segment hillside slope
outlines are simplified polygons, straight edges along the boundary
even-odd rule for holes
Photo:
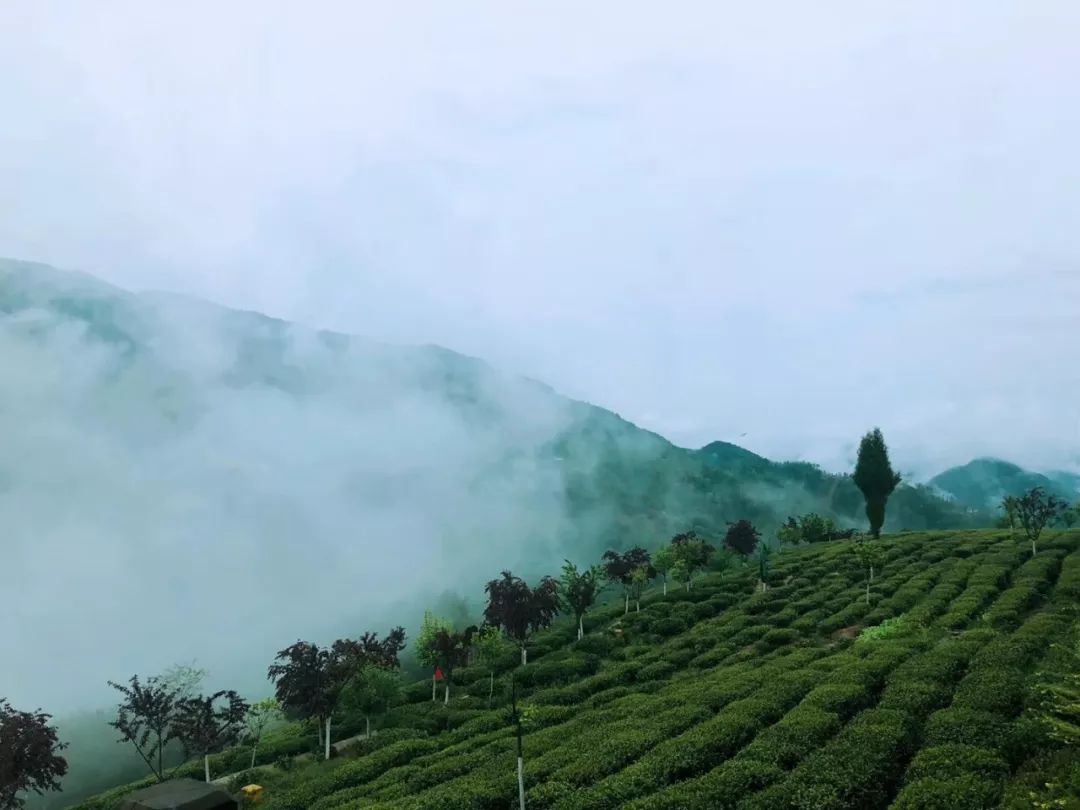
[[[866,598],[864,576],[844,541],[785,551],[778,557],[768,592],[757,592],[751,570],[705,577],[694,590],[649,595],[641,610],[622,619],[622,639],[609,630],[622,610],[610,606],[588,618],[586,639],[576,642],[571,625],[563,622],[534,641],[529,666],[517,671],[529,717],[523,748],[529,810],[770,810],[818,808],[951,808],[1030,807],[1029,791],[1046,797],[1046,784],[1080,761],[1051,742],[1031,716],[1031,691],[1038,672],[1074,666],[1053,642],[1076,638],[1076,602],[1080,594],[1080,532],[1051,532],[1035,559],[1004,533],[983,531],[896,536],[882,541],[886,559]],[[508,810],[516,805],[515,742],[504,708],[513,653],[496,670],[496,708],[486,709],[487,671],[477,666],[457,672],[450,707],[430,703],[430,682],[416,683],[376,737],[340,759],[237,776],[236,784],[255,778],[267,788],[266,810],[369,808],[380,810]],[[264,761],[304,748],[307,734],[295,726],[282,731]],[[80,805],[81,810],[112,810],[128,787]],[[243,762],[248,752],[242,749],[216,759],[218,770]],[[346,727],[357,728],[360,718],[343,717]]]
[[[930,486],[948,494],[963,506],[979,509],[996,509],[1005,495],[1020,495],[1035,487],[1040,487],[1070,503],[1080,497],[1080,477],[1064,472],[1045,474],[1028,471],[1010,462],[993,458],[980,458],[961,466],[949,468],[928,481]]]
[[[395,507],[406,494],[431,518],[412,532],[435,535],[444,547],[509,532],[521,539],[515,547],[590,556],[607,547],[654,541],[692,525],[714,535],[730,521],[748,517],[769,530],[791,513],[815,510],[850,525],[863,525],[861,498],[850,482],[806,464],[775,464],[731,445],[732,453],[684,450],[606,410],[564,398],[542,384],[499,373],[481,361],[436,347],[396,347],[345,335],[307,329],[253,313],[239,312],[172,296],[127,293],[87,277],[27,263],[0,260],[0,351],[10,362],[4,393],[13,398],[20,389],[80,406],[71,417],[83,430],[104,433],[110,441],[151,454],[204,434],[215,450],[201,458],[182,459],[205,467],[192,475],[193,486],[218,486],[236,494],[252,464],[281,463],[282,487],[303,476],[307,452],[264,458],[268,432],[288,422],[291,439],[319,449],[332,440],[336,446],[328,488],[353,494],[357,507]],[[901,487],[885,527],[892,530],[970,526],[982,520],[920,488]],[[0,479],[17,488],[21,472],[18,466],[0,457]],[[18,448],[39,454],[53,450],[38,435]],[[487,509],[470,509],[466,520],[453,506],[483,501]],[[359,508],[342,516],[367,524]],[[177,461],[162,453],[161,464]]]

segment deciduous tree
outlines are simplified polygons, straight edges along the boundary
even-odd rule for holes
[[[668,586],[668,578],[677,561],[673,546],[667,545],[657,551],[653,555],[652,560],[653,566],[657,574],[662,578],[663,586],[663,593],[666,597]]]
[[[473,636],[477,632],[477,628],[472,626],[461,632],[456,632],[444,628],[437,632],[434,639],[434,646],[439,666],[442,668],[444,676],[444,705],[448,704],[450,696],[451,683],[453,672],[458,666],[464,666],[467,662]]]
[[[795,545],[799,544],[802,540],[802,532],[795,517],[789,517],[786,522],[779,527],[776,533],[776,537],[780,546]]]
[[[725,538],[725,547],[745,557],[752,555],[760,538],[760,534],[749,520],[743,519],[729,525]]]
[[[560,606],[564,611],[572,613],[578,630],[578,640],[584,636],[583,621],[584,614],[593,606],[602,587],[603,571],[598,565],[580,570],[568,560],[565,559],[560,583],[559,594]]]
[[[680,581],[685,582],[687,590],[691,589],[693,578],[697,573],[706,569],[712,559],[716,549],[693,531],[683,533],[677,534],[672,538],[670,545],[676,562],[680,569]]]
[[[494,667],[509,651],[510,647],[497,626],[483,625],[473,639],[473,651],[476,660],[487,668],[489,672],[489,686],[488,705],[490,706],[493,697],[494,679]]]
[[[534,633],[549,626],[559,611],[558,584],[551,576],[544,576],[535,588],[530,588],[526,582],[508,571],[503,571],[500,578],[488,582],[485,588],[488,598],[488,604],[483,615],[487,624],[499,627],[505,635],[521,648],[521,665],[527,664],[527,642]]]
[[[223,690],[208,696],[186,697],[178,702],[173,723],[176,737],[181,741],[188,756],[196,754],[203,757],[205,781],[211,782],[209,758],[211,754],[219,752],[239,741],[249,709],[248,703],[233,690]]]
[[[646,566],[637,566],[631,572],[630,594],[635,603],[636,611],[640,613],[640,599],[645,589],[655,576],[655,569],[650,565]]]
[[[1065,502],[1053,494],[1048,494],[1040,487],[1034,487],[1018,499],[1016,504],[1017,520],[1023,528],[1026,536],[1031,544],[1032,556],[1036,554],[1037,542],[1044,528],[1054,520],[1065,506]]]
[[[901,480],[901,476],[892,469],[886,444],[880,429],[875,428],[863,437],[860,443],[853,480],[864,496],[871,535],[877,538],[884,523],[887,500]]]
[[[399,666],[399,654],[405,644],[404,628],[394,628],[383,640],[370,632],[358,639],[339,639],[328,648],[321,648],[308,642],[300,641],[279,652],[274,663],[268,668],[268,678],[275,683],[276,696],[283,709],[297,716],[314,719],[319,729],[326,760],[330,757],[332,718],[342,692],[352,678],[367,664],[393,669]]]
[[[612,550],[606,551],[602,557],[602,566],[606,579],[613,584],[621,586],[624,597],[624,615],[629,612],[629,604],[631,592],[633,572],[635,568],[652,565],[648,550],[641,547],[634,547],[623,553]]]
[[[874,577],[875,570],[880,568],[884,556],[882,547],[872,541],[862,539],[854,542],[851,547],[852,552],[866,573],[866,589],[865,593],[866,603],[870,603],[870,587]]]
[[[432,702],[436,701],[437,681],[436,673],[439,667],[439,655],[436,645],[437,636],[442,631],[452,632],[453,628],[452,623],[447,619],[436,616],[432,611],[425,611],[421,627],[414,648],[414,653],[418,662],[423,666],[432,671]]]
[[[109,685],[120,692],[123,698],[117,709],[117,719],[108,724],[121,733],[120,742],[130,742],[159,781],[164,781],[164,752],[169,742],[177,737],[174,726],[178,701],[176,688],[165,683],[158,677],[152,677],[141,683],[136,674],[124,685],[109,681]]]
[[[25,805],[20,794],[30,791],[42,795],[46,792],[60,790],[60,781],[67,771],[67,761],[59,754],[67,745],[58,740],[56,727],[49,725],[50,715],[40,711],[31,712],[17,711],[5,700],[0,697],[0,810],[18,810]]]
[[[1007,495],[1002,498],[999,508],[1002,510],[1004,527],[1009,529],[1011,539],[1015,537],[1015,531],[1019,522],[1019,497],[1012,495]]]
[[[386,713],[391,705],[400,699],[402,688],[400,674],[394,670],[369,664],[362,667],[342,693],[342,705],[346,711],[364,716],[366,726],[366,737],[371,738],[371,717]]]
[[[276,698],[271,697],[257,702],[249,706],[245,721],[244,738],[252,747],[250,767],[255,768],[257,750],[263,734],[267,728],[281,718],[282,714],[280,704]]]

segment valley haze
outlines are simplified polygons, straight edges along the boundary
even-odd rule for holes
[[[299,637],[322,640],[398,623],[414,626],[422,610],[447,594],[464,594],[475,609],[483,583],[504,568],[546,574],[565,556],[585,564],[606,548],[659,539],[693,524],[712,532],[745,514],[774,526],[788,514],[811,509],[837,514],[851,526],[861,522],[860,496],[804,464],[785,470],[745,451],[684,451],[600,408],[567,399],[540,383],[498,372],[485,363],[436,347],[401,347],[320,331],[167,293],[129,293],[86,275],[5,259],[0,264],[0,348],[3,454],[0,458],[0,511],[5,529],[5,559],[0,584],[8,608],[0,618],[6,692],[12,700],[63,712],[109,700],[105,680],[160,671],[174,663],[194,660],[211,671],[210,684],[265,693],[264,669],[276,651]],[[930,492],[901,488],[890,517],[892,528],[935,526]],[[960,507],[936,519],[944,526],[963,520]]]

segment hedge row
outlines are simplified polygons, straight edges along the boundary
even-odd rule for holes
[[[989,609],[984,617],[987,622],[998,629],[1013,629],[1019,625],[1023,615],[1040,602],[1050,590],[1061,569],[1061,551],[1049,550],[1025,563],[1015,574],[1013,583]]]

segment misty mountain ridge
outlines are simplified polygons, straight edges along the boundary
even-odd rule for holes
[[[9,558],[0,573],[0,591],[19,595],[0,656],[15,662],[8,690],[13,700],[56,707],[87,699],[40,678],[50,650],[65,648],[86,672],[86,688],[99,695],[106,679],[198,657],[217,677],[251,677],[250,660],[264,661],[290,639],[353,632],[355,617],[388,624],[414,614],[445,590],[471,592],[504,567],[533,576],[552,572],[564,557],[588,564],[607,548],[650,544],[692,527],[715,539],[729,522],[747,517],[768,533],[790,514],[816,511],[849,526],[865,526],[862,497],[848,476],[827,474],[811,463],[770,461],[735,445],[715,442],[699,450],[683,449],[605,409],[563,397],[544,384],[499,372],[486,363],[437,346],[394,346],[167,294],[127,292],[88,276],[32,263],[0,260],[0,361],[6,417],[0,424],[0,511]],[[922,486],[903,484],[891,498],[886,530],[970,526],[989,519]],[[67,618],[75,604],[100,634],[77,630]],[[235,610],[222,612],[208,593],[225,594]]]
[[[1019,495],[1037,486],[1069,502],[1080,499],[1080,475],[1065,471],[1032,472],[1008,461],[991,457],[981,457],[961,466],[953,467],[933,477],[929,482],[931,486],[962,505],[978,509],[996,509],[1005,495]]]

